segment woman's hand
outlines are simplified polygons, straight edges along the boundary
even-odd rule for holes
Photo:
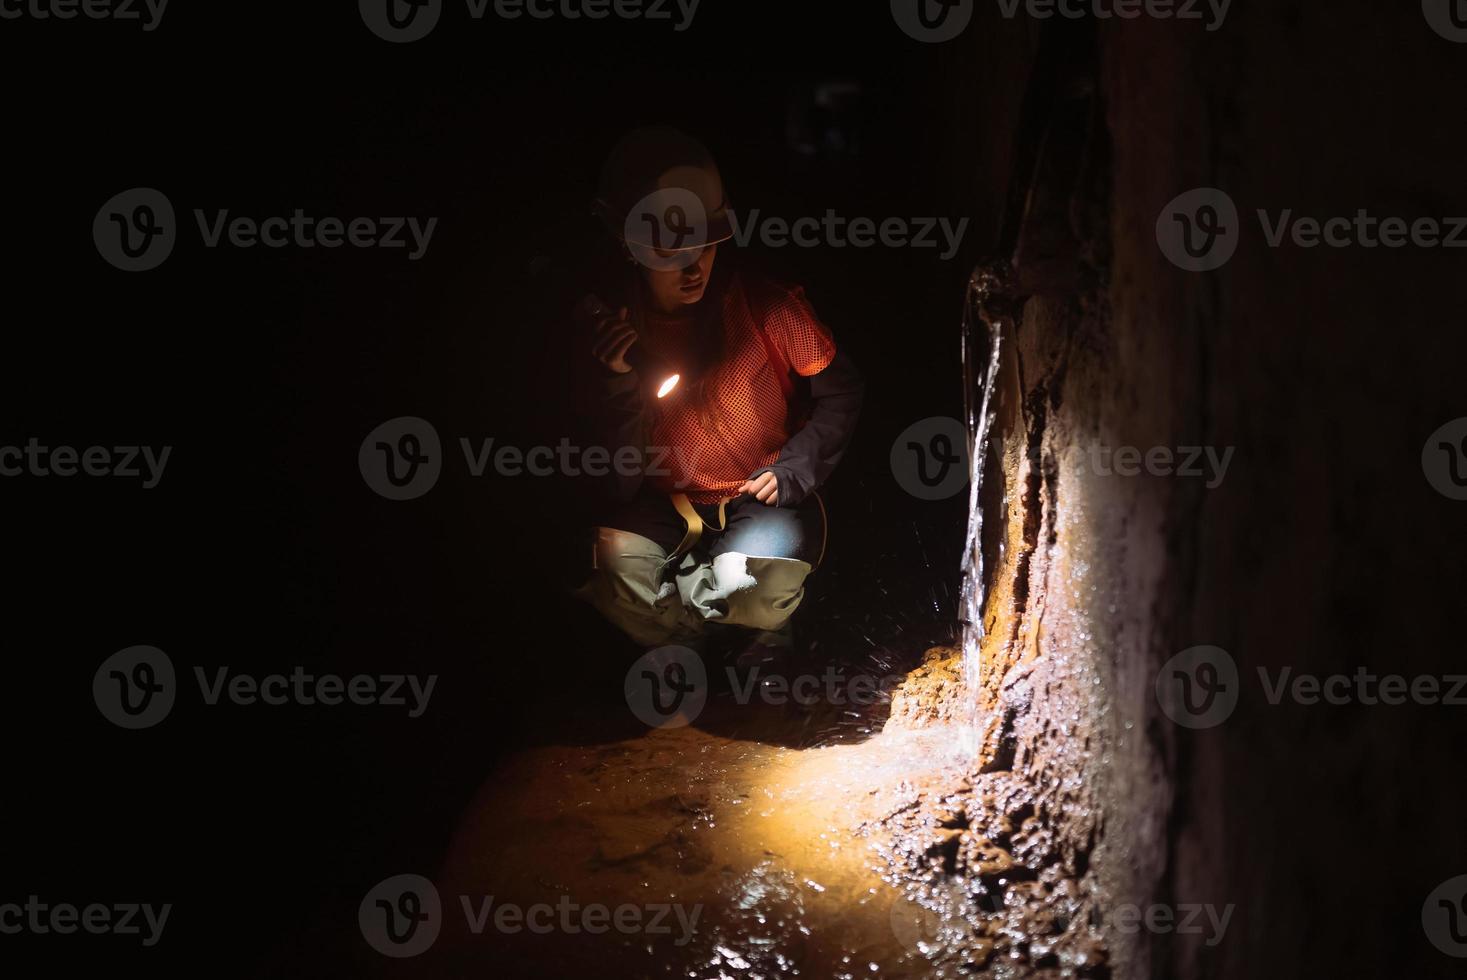
[[[777,479],[772,471],[765,471],[747,482],[740,488],[739,493],[752,495],[761,502],[769,506],[778,506],[778,486]]]
[[[592,355],[610,370],[619,374],[630,372],[632,368],[625,358],[626,353],[637,340],[637,335],[629,320],[629,310],[623,306],[618,312],[601,317],[596,323],[592,340]]]

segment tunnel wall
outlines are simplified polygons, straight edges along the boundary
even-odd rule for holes
[[[1147,19],[1098,25],[1094,160],[1067,194],[1078,279],[1033,288],[1005,333],[1001,388],[984,497],[992,577],[981,658],[982,778],[1019,777],[1038,794],[1037,819],[1098,905],[1233,906],[1227,932],[1215,943],[1167,929],[1105,930],[1115,975],[1192,977],[1446,975],[1456,964],[1429,945],[1420,924],[1422,901],[1441,880],[1467,871],[1459,806],[1445,803],[1463,783],[1458,719],[1449,706],[1271,704],[1257,672],[1451,674],[1462,650],[1449,583],[1459,578],[1464,505],[1438,495],[1422,476],[1422,443],[1441,424],[1465,414],[1459,255],[1447,249],[1270,248],[1255,210],[1315,216],[1463,214],[1460,127],[1440,79],[1466,79],[1467,50],[1433,34],[1417,6],[1352,2],[1312,6],[1294,2],[1234,6],[1222,29]],[[955,139],[975,161],[954,192],[980,215],[996,215],[1015,175],[1013,145],[994,130],[1016,120],[1044,26],[983,17],[963,57],[953,56]],[[1157,247],[1156,218],[1176,195],[1203,186],[1225,189],[1241,214],[1238,253],[1220,270],[1179,270]],[[1220,726],[1195,730],[1176,725],[1159,706],[1155,678],[1169,658],[1198,644],[1224,648],[1239,667],[1237,707]],[[1222,479],[1120,474],[1095,462],[1095,447],[1233,449]]]

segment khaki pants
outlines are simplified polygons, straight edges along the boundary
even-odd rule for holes
[[[712,623],[774,633],[786,625],[804,597],[804,583],[823,549],[824,519],[814,497],[807,507],[790,509],[772,508],[746,497],[728,504],[726,528],[709,527],[692,551],[669,563],[685,525],[666,497],[643,496],[623,511],[619,525],[596,528],[593,574],[577,593],[640,645],[651,647],[696,640]]]

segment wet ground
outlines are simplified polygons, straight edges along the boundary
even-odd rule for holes
[[[1075,884],[1036,851],[1027,868],[1009,850],[1034,822],[1020,791],[987,775],[972,779],[972,734],[954,707],[961,670],[935,650],[892,697],[867,706],[739,703],[727,692],[713,699],[694,724],[603,743],[527,748],[494,771],[465,815],[434,882],[442,904],[442,933],[427,953],[388,967],[389,976],[828,977],[1103,975],[1103,961],[1082,920],[1069,921],[1080,904]],[[810,744],[811,732],[842,732],[836,744]]]

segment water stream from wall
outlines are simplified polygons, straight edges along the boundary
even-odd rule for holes
[[[996,300],[1006,296],[1008,279],[1002,266],[978,266],[970,278],[962,321],[962,365],[964,382],[965,420],[969,438],[969,503],[959,608],[964,677],[970,714],[963,724],[963,747],[974,755],[978,750],[980,722],[977,693],[979,689],[985,589],[982,537],[983,528],[982,485],[995,407],[993,395],[999,369],[1003,319],[993,312]]]

